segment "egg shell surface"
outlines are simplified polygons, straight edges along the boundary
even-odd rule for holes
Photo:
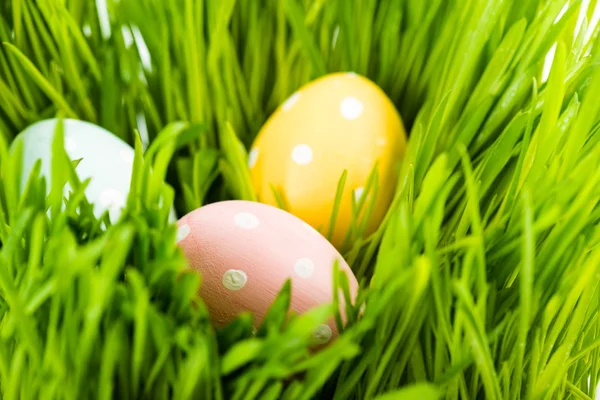
[[[333,211],[338,183],[345,169],[347,173],[341,204],[332,237],[332,244],[340,248],[350,227],[353,216],[353,198],[358,202],[364,194],[367,203],[372,201],[372,192],[366,193],[365,188],[369,176],[377,164],[379,188],[374,201],[373,211],[366,225],[366,234],[372,233],[380,224],[393,198],[401,160],[406,146],[406,135],[401,119],[392,102],[379,87],[369,80],[354,73],[334,73],[318,79],[306,85],[290,96],[267,121],[259,133],[249,153],[249,164],[252,180],[260,202],[273,205],[277,203],[271,184],[281,193],[289,211],[318,229],[324,236],[328,233],[330,217]],[[364,206],[361,216],[368,207]]]
[[[126,202],[130,187],[134,156],[134,150],[128,144],[105,129],[91,123],[70,119],[63,119],[64,129],[64,144],[66,152],[71,160],[82,159],[77,166],[76,171],[81,181],[92,178],[86,189],[86,196],[94,205],[94,213],[99,218],[107,209],[114,223],[119,217]],[[38,159],[42,159],[41,174],[46,178],[48,192],[51,186],[51,173],[52,143],[59,119],[50,119],[33,124],[20,133],[15,140],[13,147],[19,141],[23,143],[23,153],[21,191],[25,187],[35,163]],[[65,196],[69,191],[69,185],[65,186]]]
[[[292,214],[272,206],[256,202],[234,200],[210,204],[193,211],[179,220],[177,238],[192,268],[200,272],[203,278],[200,293],[214,321],[219,325],[225,325],[241,312],[250,311],[254,314],[256,327],[262,323],[266,313],[287,279],[291,279],[292,288],[291,311],[302,313],[316,306],[333,303],[333,268],[335,260],[339,261],[340,269],[347,274],[353,299],[358,290],[358,284],[351,270],[340,254],[326,239],[310,226]],[[334,318],[316,329],[318,343],[322,344],[338,334]],[[344,310],[344,298],[340,293],[340,308]]]

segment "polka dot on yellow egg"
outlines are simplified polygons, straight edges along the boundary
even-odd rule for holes
[[[251,150],[248,156],[248,166],[251,168],[255,166],[258,159],[259,153],[259,149],[257,148],[255,148]]]
[[[363,111],[364,107],[363,103],[355,97],[349,96],[343,99],[340,103],[340,112],[343,117],[348,120],[354,120],[360,117]]]
[[[292,158],[295,163],[299,165],[304,165],[308,164],[312,161],[313,157],[313,153],[311,147],[305,144],[301,144],[296,146],[295,146],[292,152]]]
[[[301,95],[297,92],[292,95],[283,103],[282,108],[283,111],[288,111],[292,109],[294,105],[295,105],[298,101]]]
[[[352,202],[359,202],[366,194],[365,202],[374,201],[373,212],[367,224],[367,234],[372,232],[379,226],[393,197],[400,164],[406,143],[406,138],[401,119],[392,102],[378,86],[364,77],[350,73],[334,73],[313,81],[289,96],[267,121],[257,136],[249,155],[249,165],[252,179],[259,201],[273,205],[279,204],[272,188],[279,192],[289,211],[316,228],[326,227],[320,233],[327,233],[334,205],[339,180],[346,169],[347,175],[338,216],[332,237],[332,243],[340,248],[353,220]],[[366,184],[376,164],[378,169],[378,191],[375,198],[370,190],[367,194]]]

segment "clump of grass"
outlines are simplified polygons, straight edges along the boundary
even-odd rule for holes
[[[4,398],[27,398],[378,399],[591,399],[600,376],[599,269],[600,133],[600,82],[598,29],[590,23],[597,1],[361,0],[162,1],[144,0],[109,2],[11,0],[0,5],[0,392]],[[180,214],[212,201],[231,198],[254,199],[245,165],[246,149],[266,118],[290,93],[309,80],[332,71],[355,71],[371,78],[382,87],[398,107],[411,133],[394,202],[380,229],[369,238],[351,238],[346,255],[363,287],[338,340],[321,352],[309,352],[311,330],[332,313],[328,305],[286,321],[291,286],[284,285],[263,327],[253,333],[250,315],[244,315],[222,330],[213,329],[197,292],[201,278],[187,272],[167,215],[174,200]],[[27,124],[51,116],[82,118],[100,124],[136,147],[132,192],[122,221],[96,220],[62,147],[62,135],[55,137],[50,196],[46,197],[45,181],[33,174],[24,193],[18,192],[20,152],[7,146]],[[62,187],[68,180],[73,190],[62,211]],[[547,53],[555,50],[548,79],[543,72]],[[336,273],[335,286],[347,294],[347,281]]]

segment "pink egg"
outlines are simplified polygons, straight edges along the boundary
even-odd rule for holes
[[[347,273],[353,299],[358,289],[358,284],[350,268],[335,248],[319,233],[309,225],[290,213],[269,205],[246,201],[224,201],[202,207],[184,216],[178,223],[177,239],[192,268],[200,272],[203,278],[200,294],[216,323],[223,326],[241,312],[250,311],[254,313],[256,326],[261,324],[269,307],[287,279],[291,277],[292,287],[291,310],[299,314],[322,304],[331,304],[333,300],[333,268],[335,260],[339,260],[340,269]],[[322,345],[338,334],[333,318],[316,329],[316,340]],[[341,311],[345,308],[343,296],[339,294]]]

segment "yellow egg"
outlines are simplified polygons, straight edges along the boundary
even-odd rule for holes
[[[317,229],[324,235],[328,235],[339,181],[345,169],[347,176],[331,241],[338,249],[343,244],[353,219],[353,197],[358,202],[366,195],[358,221],[365,218],[367,205],[374,201],[374,206],[366,225],[365,234],[370,234],[379,226],[393,198],[400,163],[406,144],[406,135],[401,119],[392,102],[379,87],[369,80],[354,73],[334,73],[310,82],[288,98],[267,121],[259,133],[250,151],[248,160],[252,179],[259,201],[273,205],[278,205],[272,186],[281,194],[289,211]],[[366,194],[365,185],[376,164],[379,188],[374,199],[372,190]]]

